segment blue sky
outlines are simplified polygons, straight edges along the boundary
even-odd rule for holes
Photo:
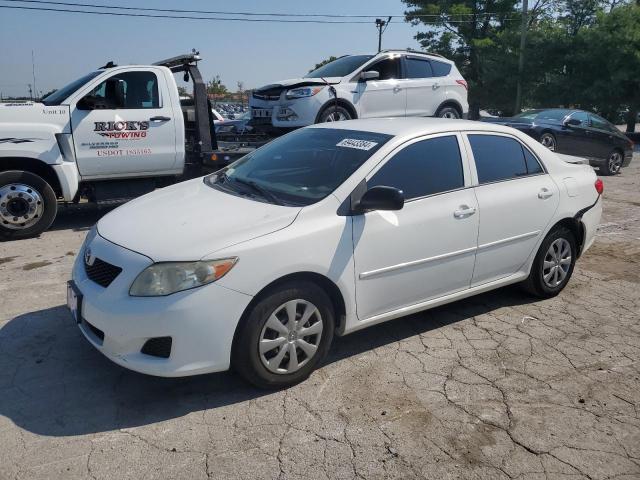
[[[248,89],[278,80],[301,76],[316,63],[331,55],[374,52],[377,48],[377,30],[373,23],[356,25],[248,23],[133,18],[0,9],[0,92],[4,95],[27,95],[27,84],[31,82],[31,50],[35,50],[37,90],[44,91],[59,87],[113,59],[117,64],[148,63],[190,51],[192,47],[199,49],[204,60],[201,64],[202,73],[208,80],[218,73],[229,88],[235,90],[237,81],[242,80]],[[161,8],[262,12],[401,15],[406,9],[400,0],[326,0],[319,2],[284,0],[261,1],[257,0],[183,0],[179,2],[167,0],[106,1],[108,0],[77,1],[81,3],[109,4]],[[383,38],[383,48],[419,48],[413,37],[417,30],[398,17],[393,19]],[[0,0],[0,5],[23,5],[5,2]]]

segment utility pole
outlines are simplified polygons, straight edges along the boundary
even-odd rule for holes
[[[26,84],[28,85],[29,95],[31,100],[33,100],[33,95],[32,84]]]
[[[517,83],[516,98],[514,110],[514,115],[520,113],[522,106],[522,87],[524,64],[524,59],[526,43],[528,8],[528,0],[522,0],[522,21],[521,30],[520,47],[518,69]]]
[[[387,28],[383,28],[388,25],[391,20],[391,15],[386,21],[379,18],[378,17],[375,21],[376,26],[378,29],[378,52],[382,51],[381,50],[382,42],[382,35],[386,29]]]
[[[37,94],[38,96],[36,85],[35,66],[35,61],[34,50],[32,50],[32,66],[33,86],[33,90],[37,98]]]

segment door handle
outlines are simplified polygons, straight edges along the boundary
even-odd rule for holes
[[[454,217],[457,218],[462,218],[473,215],[476,211],[476,207],[470,207],[466,205],[461,205],[458,210],[454,210]]]
[[[432,88],[434,89],[432,90],[435,90],[439,88],[440,87],[439,83],[435,82],[437,83],[434,83]]]
[[[393,92],[396,93],[397,93],[402,90],[401,89],[401,88],[396,86],[396,87],[393,88]]]
[[[538,194],[538,198],[542,199],[546,199],[552,196],[553,194],[554,193],[545,187],[541,189]]]
[[[154,122],[167,121],[171,120],[171,118],[166,116],[155,116],[150,118],[150,121]]]

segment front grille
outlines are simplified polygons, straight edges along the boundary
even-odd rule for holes
[[[84,263],[85,271],[89,279],[101,286],[105,288],[109,286],[122,271],[120,267],[113,265],[98,258],[94,258],[94,262],[90,265],[85,261]]]
[[[156,357],[165,358],[169,358],[171,352],[172,342],[172,337],[155,337],[157,338],[152,338],[146,341],[141,350],[141,353],[152,356]]]

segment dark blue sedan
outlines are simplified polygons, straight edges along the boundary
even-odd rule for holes
[[[510,118],[485,118],[484,121],[506,125],[520,130],[534,138],[551,150],[563,154],[587,158],[592,166],[598,167],[601,174],[608,175],[614,175],[619,173],[622,167],[628,166],[632,158],[633,144],[618,128],[598,115],[586,111],[570,109],[547,109],[545,110],[530,110]]]

